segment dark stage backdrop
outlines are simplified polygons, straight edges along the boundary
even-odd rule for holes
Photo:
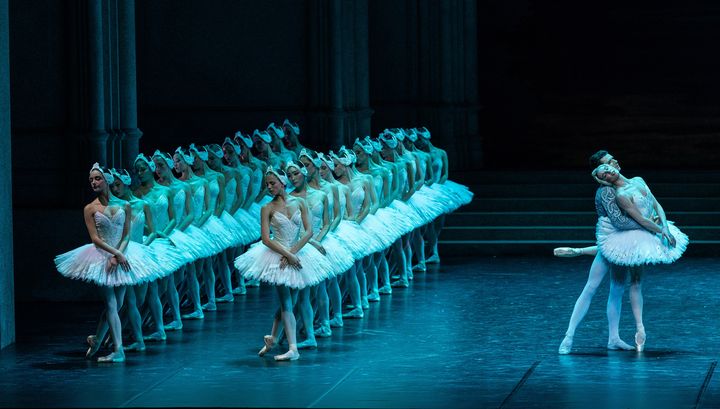
[[[646,7],[603,4],[594,9],[573,1],[373,0],[167,1],[95,0],[9,1],[15,263],[18,300],[92,297],[92,287],[60,278],[53,268],[52,256],[87,242],[80,209],[90,199],[86,172],[101,150],[112,166],[129,162],[133,147],[117,135],[140,136],[138,150],[149,153],[158,148],[168,150],[190,142],[218,142],[236,130],[252,131],[288,117],[298,121],[309,145],[325,150],[392,126],[428,126],[437,145],[448,149],[453,173],[485,169],[585,169],[588,154],[604,146],[635,168],[716,168],[720,130],[716,44],[720,36],[720,7],[711,1]],[[105,131],[108,141],[97,137]]]

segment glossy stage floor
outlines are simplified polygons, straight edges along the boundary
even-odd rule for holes
[[[718,326],[720,315],[720,279],[715,258],[683,258],[677,264],[650,269],[645,282],[645,321],[648,337],[645,353],[606,351],[607,327],[605,313],[607,278],[576,335],[574,354],[559,357],[556,353],[576,298],[584,284],[591,258],[447,258],[424,274],[417,274],[409,289],[397,290],[371,307],[364,320],[350,320],[329,339],[320,339],[318,350],[302,351],[300,361],[279,363],[256,355],[270,326],[275,300],[270,287],[249,289],[248,294],[206,316],[205,321],[186,321],[184,330],[169,334],[166,344],[150,344],[144,353],[129,353],[123,364],[100,364],[83,359],[85,335],[92,333],[101,304],[18,305],[18,342],[0,352],[0,406],[127,407],[198,406],[260,407],[565,408],[675,408],[720,407],[720,379],[715,372],[720,349]],[[626,295],[620,335],[631,343],[634,326]]]

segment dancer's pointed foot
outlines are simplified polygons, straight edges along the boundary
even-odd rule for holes
[[[438,254],[436,252],[431,255],[431,256],[426,258],[425,263],[428,264],[435,264],[440,263],[440,259]]]
[[[263,356],[273,348],[276,344],[275,339],[270,335],[265,335],[263,340],[265,345],[261,349],[258,353],[258,355],[262,357]]]
[[[408,269],[406,273],[407,280],[408,280],[412,281],[414,279],[414,275],[412,269]]]
[[[281,355],[277,355],[273,358],[277,361],[288,361],[297,360],[300,356],[299,352],[291,349],[292,350],[290,350],[284,354]]]
[[[368,302],[379,302],[380,300],[379,290],[372,290],[368,295],[366,298]]]
[[[331,328],[340,328],[344,326],[343,320],[341,314],[335,314],[333,318],[329,321],[329,324]]]
[[[97,337],[94,335],[89,335],[86,340],[89,345],[89,347],[87,351],[86,352],[86,359],[88,359],[94,356],[98,351],[101,345],[100,346],[101,343],[97,341]]]
[[[176,321],[172,321],[171,323],[164,325],[164,330],[167,331],[181,330],[183,327],[182,321],[177,320]]]
[[[637,327],[637,331],[635,335],[635,339],[636,349],[638,352],[642,352],[644,349],[646,338],[645,330],[643,325],[641,325]]]
[[[166,341],[166,335],[164,331],[162,332],[159,331],[143,337],[144,342],[145,341],[154,342],[162,342]]]
[[[234,302],[234,297],[232,293],[229,293],[221,297],[216,298],[216,303],[230,303]]]
[[[141,352],[146,350],[146,346],[145,346],[144,342],[135,342],[127,346],[124,346],[123,349],[124,351],[137,352]]]
[[[576,248],[566,247],[558,247],[560,248],[555,248],[553,251],[554,255],[558,257],[576,257],[581,255],[582,254],[580,250],[581,249]]]
[[[558,353],[562,355],[569,354],[570,354],[572,348],[573,340],[573,336],[567,335],[566,334],[558,350]]]
[[[407,279],[400,279],[391,283],[391,287],[400,288],[405,288],[409,287],[409,283]]]
[[[303,341],[299,343],[298,342],[297,348],[300,349],[316,349],[317,347],[317,341],[314,339],[307,339]]]
[[[237,295],[244,295],[248,292],[247,291],[245,286],[240,286],[232,290],[232,294]]]
[[[112,353],[106,356],[100,357],[97,360],[97,362],[106,363],[111,363],[124,362],[125,360],[125,355],[122,349],[120,350]]]
[[[204,319],[204,315],[201,309],[188,314],[183,314],[181,317],[184,319]]]
[[[363,311],[361,307],[357,307],[342,315],[342,318],[355,318],[359,319],[364,317],[364,315]]]
[[[260,284],[259,280],[250,280],[245,282],[245,287],[259,287],[260,285]]]
[[[365,310],[369,309],[369,303],[368,298],[367,296],[363,296],[362,298],[361,296],[361,306],[363,310]]]
[[[412,267],[412,271],[417,272],[426,272],[426,265],[425,261],[421,261],[416,265]]]
[[[635,347],[632,346],[628,344],[622,340],[618,338],[617,339],[609,340],[607,345],[607,349],[612,350],[635,350]]]
[[[332,335],[332,330],[330,326],[329,321],[324,322],[319,328],[314,331],[314,335],[317,337],[324,338],[331,337]]]
[[[201,306],[202,311],[216,311],[217,309],[217,307],[215,302],[209,302]]]
[[[392,294],[392,287],[388,284],[386,284],[378,289],[378,293],[382,295]]]

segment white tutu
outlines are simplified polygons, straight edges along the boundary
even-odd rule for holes
[[[203,243],[195,239],[191,235],[177,229],[174,229],[168,237],[173,244],[184,254],[186,262],[187,263],[206,257],[205,253],[207,252]]]
[[[226,230],[226,234],[229,238],[230,243],[229,247],[237,247],[245,244],[248,242],[249,232],[231,215],[227,211],[223,211],[219,218],[221,223],[225,226]]]
[[[423,185],[423,187],[414,193],[407,202],[415,211],[419,215],[422,225],[432,222],[434,219],[447,211],[447,207],[446,207],[438,201],[432,191]]]
[[[334,232],[343,245],[349,250],[355,260],[359,260],[382,249],[382,245],[377,238],[372,236],[356,223],[345,220],[341,220]]]
[[[197,246],[195,249],[199,252],[199,256],[195,259],[210,257],[218,253],[223,250],[206,231],[191,224],[184,231],[184,233],[190,236]]]
[[[339,239],[334,232],[329,232],[323,239],[321,243],[326,251],[325,257],[329,260],[331,267],[331,273],[336,276],[345,272],[353,266],[354,262],[354,258],[352,253]]]
[[[124,255],[130,266],[130,270],[125,270],[118,266],[114,272],[107,271],[108,261],[113,255],[97,247],[93,244],[88,244],[57,256],[54,261],[58,271],[66,277],[93,283],[102,286],[112,287],[119,286],[134,285],[154,280],[161,277],[166,268],[160,265],[159,261],[147,251],[146,246],[130,241]]]
[[[170,240],[165,238],[156,238],[149,245],[150,249],[153,250],[155,257],[164,268],[165,266],[165,272],[160,278],[164,277],[177,270],[188,262],[194,261],[193,256],[188,252],[182,250]]]
[[[260,239],[260,215],[258,212],[257,218],[254,214],[254,210],[252,210],[253,205],[257,205],[259,211],[259,205],[253,203],[250,207],[251,211],[239,208],[233,216],[243,228],[246,232],[245,237],[246,241],[242,244],[250,244]]]
[[[672,247],[665,243],[660,234],[652,233],[644,229],[626,230],[619,230],[611,223],[609,218],[603,216],[599,218],[596,229],[597,245],[602,255],[613,264],[625,266],[637,266],[649,264],[670,264],[680,258],[686,249],[689,242],[688,236],[680,231],[672,222],[668,222],[669,231],[676,240],[676,245]]]
[[[372,214],[368,214],[359,226],[376,239],[377,245],[373,247],[377,253],[377,251],[381,251],[391,246],[395,242],[397,238],[392,230],[387,225],[383,223],[382,219],[377,216]]]
[[[416,210],[405,202],[396,199],[392,201],[388,207],[393,210],[397,212],[403,220],[401,221],[406,229],[409,228],[406,233],[411,231],[425,224],[421,218],[418,214]]]

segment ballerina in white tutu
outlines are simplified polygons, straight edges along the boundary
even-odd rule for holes
[[[620,230],[614,225],[608,217],[599,217],[596,229],[597,248],[603,256],[614,265],[627,267],[630,271],[631,279],[640,286],[643,273],[643,266],[655,264],[671,264],[682,256],[689,242],[689,238],[667,219],[663,208],[656,199],[643,179],[639,177],[627,179],[614,167],[607,164],[600,164],[592,173],[593,178],[599,183],[613,188],[618,206],[645,229]],[[642,320],[642,303],[639,304],[639,314],[635,314],[637,331],[635,337],[637,351],[642,351],[647,338]],[[659,225],[652,220],[655,214],[659,217]]]
[[[126,286],[146,281],[147,271],[140,266],[137,271],[130,270],[136,266],[129,261],[125,254],[129,241],[130,219],[125,216],[131,213],[130,205],[113,197],[108,184],[113,182],[114,178],[109,172],[95,163],[89,172],[89,182],[97,198],[84,207],[83,213],[86,227],[91,239],[92,243],[57,256],[54,261],[59,272],[69,278],[92,282],[100,287],[105,301],[105,310],[99,321],[97,334],[89,336],[87,340],[90,345],[85,358],[91,358],[98,350],[102,341],[100,337],[105,334],[105,321],[109,324],[113,345],[113,352],[106,356],[98,358],[98,362],[123,362],[125,358],[122,342],[122,329],[118,312],[122,305]]]
[[[261,232],[262,242],[254,245],[235,260],[235,265],[246,279],[256,279],[275,286],[280,302],[280,310],[275,314],[271,334],[264,337],[264,346],[258,353],[262,357],[275,346],[278,340],[279,327],[282,321],[290,349],[286,353],[275,356],[275,360],[296,360],[299,356],[296,338],[296,321],[293,311],[292,292],[314,285],[326,279],[330,274],[332,267],[325,257],[314,247],[306,245],[313,235],[313,231],[305,200],[287,195],[286,186],[290,183],[284,171],[269,167],[265,176],[267,189],[275,198],[261,209]],[[300,236],[301,224],[304,229],[304,234]],[[312,322],[308,328],[312,331]],[[272,228],[273,238],[270,238]]]

